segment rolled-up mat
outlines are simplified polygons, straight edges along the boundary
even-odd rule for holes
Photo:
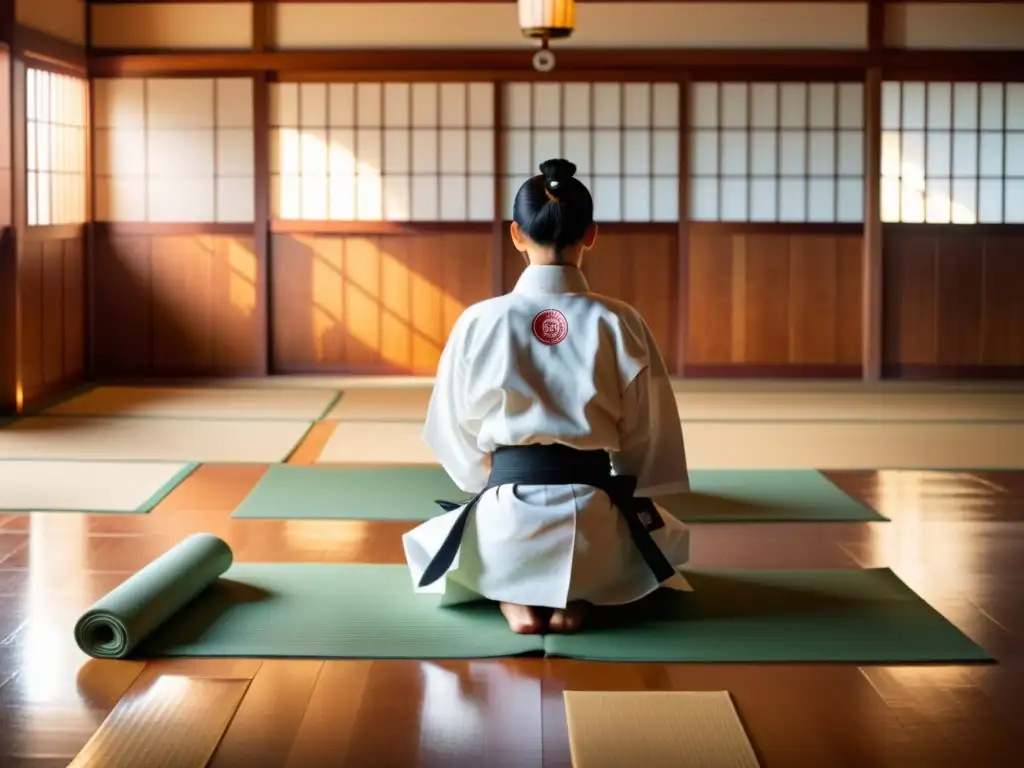
[[[218,580],[232,565],[233,553],[224,541],[210,534],[193,534],[146,566],[97,602],[80,617],[74,629],[76,643],[83,652],[95,658],[126,658],[143,641]]]

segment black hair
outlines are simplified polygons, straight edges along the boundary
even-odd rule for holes
[[[592,224],[594,210],[592,197],[586,186],[575,177],[577,166],[566,159],[553,159],[546,161],[539,166],[541,174],[533,177],[524,182],[516,194],[513,206],[513,219],[523,233],[539,246],[554,247],[557,262],[563,250],[581,241]]]

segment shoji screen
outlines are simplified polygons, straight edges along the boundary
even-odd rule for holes
[[[692,90],[691,119],[691,219],[699,221],[773,222],[859,222],[863,220],[863,142],[864,136],[863,85],[850,83],[695,83]]]
[[[83,79],[31,68],[26,71],[26,212],[28,226],[79,224],[87,221],[86,127],[88,83]]]
[[[489,83],[287,83],[271,86],[271,153],[272,217],[281,220],[334,221],[491,221],[494,214],[494,86]]]
[[[888,82],[883,84],[882,195],[882,219],[887,222],[976,224],[1024,223],[1024,83],[942,83]]]
[[[198,79],[119,79],[95,81],[94,123],[96,195],[95,218],[99,221],[171,223],[244,223],[254,220],[254,171],[252,81],[248,78]]]
[[[678,220],[679,85],[675,83],[511,83],[505,86],[502,137],[504,149],[502,216],[509,220],[516,191],[525,179],[540,172],[537,166],[547,159],[563,157],[577,164],[579,178],[590,188],[595,201],[595,218],[600,222],[668,222]]]

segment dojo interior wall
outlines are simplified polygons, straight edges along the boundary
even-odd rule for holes
[[[451,325],[464,306],[511,287],[523,267],[506,234],[514,184],[550,154],[570,155],[595,194],[603,234],[585,269],[594,289],[630,301],[644,312],[674,371],[689,376],[861,376],[866,316],[881,318],[883,367],[888,376],[1003,376],[1024,374],[1024,273],[1018,104],[1022,68],[991,66],[994,56],[1024,49],[1024,13],[1018,3],[886,3],[881,40],[871,38],[879,4],[863,2],[578,3],[579,27],[553,76],[539,77],[509,59],[509,50],[530,51],[518,33],[514,2],[416,2],[380,3],[95,2],[80,16],[55,13],[80,1],[19,2],[10,73],[15,90],[35,46],[38,66],[72,74],[81,41],[88,37],[93,70],[87,200],[91,221],[29,226],[25,126],[14,97],[10,119],[10,222],[0,246],[0,271],[18,264],[18,291],[0,289],[0,314],[18,333],[0,335],[1,381],[28,401],[80,379],[86,366],[96,376],[257,375],[272,372],[432,373]],[[885,43],[879,116],[864,111],[870,60],[856,57]],[[881,234],[881,301],[865,304],[872,220]],[[871,130],[880,131],[879,179],[868,174]],[[863,211],[863,192],[870,181],[879,190],[879,211]]]
[[[91,204],[89,199],[88,78],[85,64],[86,6],[82,0],[14,0],[6,5],[4,52],[0,66],[0,98],[3,128],[0,132],[0,215],[4,228],[0,249],[0,412],[10,411],[60,393],[82,381],[86,370],[86,232]]]

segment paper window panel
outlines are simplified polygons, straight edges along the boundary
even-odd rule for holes
[[[719,220],[719,208],[718,204],[719,182],[717,178],[698,178],[691,179],[690,191],[691,207],[690,217],[695,221],[714,221]]]
[[[617,83],[594,83],[592,87],[592,119],[591,126],[595,128],[617,128],[622,126],[622,85]]]
[[[944,224],[1009,223],[1016,214],[1012,192],[1018,179],[1024,176],[1024,142],[1011,126],[1016,108],[1015,95],[1021,87],[1018,83],[928,83],[888,82],[882,86],[889,106],[885,119],[887,130],[883,138],[883,189],[882,216],[885,221]]]
[[[221,177],[216,180],[216,205],[217,221],[223,223],[245,223],[253,221],[255,214],[254,208],[255,200],[254,179],[250,176],[244,177]]]
[[[722,221],[748,221],[748,180],[744,178],[722,178],[720,182],[720,216]]]
[[[412,215],[414,220],[423,221],[433,221],[438,220],[440,214],[439,197],[439,177],[434,174],[412,176]]]
[[[216,126],[215,103],[215,80],[203,78],[151,78],[146,80],[146,125],[150,130],[212,129]]]
[[[84,223],[88,218],[84,203],[88,181],[86,174],[86,118],[88,95],[88,82],[79,78],[28,68],[25,72],[26,104],[25,143],[25,162],[26,222],[28,226],[46,226]],[[110,137],[105,135],[104,147],[100,150],[101,160],[109,167],[112,163]],[[104,85],[104,109],[111,110],[117,90]]]
[[[561,127],[562,121],[562,91],[559,83],[538,83],[533,85],[531,98],[532,108],[532,128],[537,129],[552,128],[557,129]]]
[[[159,178],[149,177],[146,184],[147,220],[156,223],[195,222],[207,222],[215,220],[215,208],[214,181],[213,177],[201,178],[194,177],[172,178]]]
[[[678,176],[674,177],[655,177],[651,182],[652,205],[652,220],[656,222],[674,222],[678,220],[680,215],[679,206],[679,185]]]
[[[566,129],[573,128],[589,129],[591,122],[591,88],[589,83],[567,83],[562,86],[564,106],[561,127]]]
[[[468,181],[468,189],[469,201],[468,220],[473,221],[491,221],[494,217],[494,182],[492,176],[469,176]]]
[[[1019,224],[1024,223],[1024,179],[1007,179],[1004,191],[1004,223],[1013,224]]]
[[[548,160],[564,156],[561,145],[561,133],[557,130],[542,129],[533,131],[532,161],[530,168],[530,175],[538,174],[540,165]]]
[[[750,221],[759,222],[775,222],[778,217],[777,209],[778,189],[778,181],[774,178],[752,178],[750,182],[750,206],[749,215]]]
[[[680,105],[680,90],[678,84],[672,83],[655,83],[652,88],[652,96],[653,102],[652,115],[653,127],[663,129],[679,129]]]
[[[595,200],[595,217],[600,221],[663,221],[671,210],[678,218],[679,85],[672,83],[542,83],[513,83],[503,86],[504,124],[500,139],[503,143],[502,215],[507,218],[520,185],[528,178],[539,173],[540,163],[562,156],[577,165],[577,178],[589,188]],[[665,177],[672,193],[655,196],[655,178]]]
[[[626,83],[623,87],[623,126],[627,128],[650,128],[652,115],[651,83]]]
[[[836,205],[835,201],[836,187],[836,181],[832,178],[812,178],[807,181],[808,191],[808,198],[807,217],[809,222],[832,222],[836,220]]]
[[[652,186],[650,178],[644,178],[626,177],[622,182],[622,217],[625,222],[642,222],[649,221],[652,216]]]
[[[360,168],[356,180],[356,216],[357,220],[378,221],[383,218],[383,192],[381,175],[372,170]]]
[[[482,175],[490,179],[496,171],[494,167],[494,135],[491,129],[473,129],[468,132],[467,138],[468,142],[468,161],[470,174],[474,176]]]
[[[304,83],[299,85],[299,124],[304,128],[318,128],[325,129],[328,125],[328,89],[326,84],[318,83]]]
[[[383,86],[379,83],[357,83],[355,90],[356,102],[355,107],[356,125],[360,128],[379,128],[383,126]]]
[[[699,220],[752,221],[834,222],[840,219],[839,187],[842,180],[860,176],[863,163],[863,89],[860,83],[696,83],[691,86],[690,173],[691,189],[702,189],[702,195],[691,194],[691,216]],[[712,204],[706,197],[713,188],[718,197]],[[855,208],[846,205],[842,216],[849,217]]]
[[[407,173],[391,174],[386,173],[383,177],[383,214],[386,219],[392,221],[411,221],[411,180]]]
[[[1005,155],[1004,168],[1005,176],[1012,177],[1024,178],[1024,131],[1016,133],[1007,132],[1005,136],[1005,142],[1004,151]]]
[[[691,106],[690,123],[693,128],[709,128],[714,129],[719,127],[718,85],[713,83],[696,83],[691,86],[692,102]]]
[[[411,85],[403,83],[388,83],[384,85],[383,100],[384,117],[383,122],[386,129],[408,128],[411,124]]]
[[[495,100],[494,91],[495,87],[493,83],[469,83],[468,88],[468,125],[472,128],[494,128]]]
[[[454,175],[444,174],[439,178],[439,205],[438,218],[443,221],[464,221],[468,219],[468,180],[464,174]]]
[[[248,78],[223,78],[216,81],[216,126],[221,129],[236,128],[252,128],[254,123],[253,100],[253,81]]]
[[[623,217],[622,206],[622,180],[618,177],[596,176],[591,187],[594,201],[595,217],[596,221],[621,221]]]
[[[307,201],[313,199],[312,187],[301,180],[314,178],[324,191],[317,202],[298,206],[288,214],[305,219],[426,221],[455,220],[455,211],[464,210],[462,221],[468,218],[470,177],[480,176],[476,184],[490,185],[493,199],[494,171],[494,90],[492,84],[438,83],[388,83],[360,82],[351,84],[302,84],[315,87],[323,108],[303,113],[299,92],[299,189],[305,188]],[[418,200],[416,196],[429,189],[435,199],[443,184],[454,189],[455,179],[461,178],[458,198],[444,207],[436,200]],[[290,173],[283,131],[272,148],[280,155],[270,165],[280,174]]]

